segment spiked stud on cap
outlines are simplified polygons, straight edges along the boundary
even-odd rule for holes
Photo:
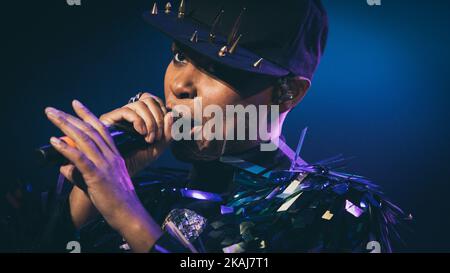
[[[185,14],[185,1],[183,0],[181,0],[179,7],[178,16],[179,20],[180,19],[184,18]]]
[[[233,54],[236,49],[240,39],[241,39],[242,35],[241,33],[235,41],[234,41],[229,50],[229,53],[232,54]]]
[[[167,2],[165,6],[165,13],[168,14],[172,11],[171,10],[172,6],[170,2]]]
[[[240,27],[243,15],[247,9],[244,7],[236,20],[233,26],[232,30],[229,35],[228,37],[227,44],[230,45],[231,45],[232,42],[235,41],[236,37]]]
[[[227,46],[223,46],[218,53],[219,58],[220,57],[222,57],[226,56],[226,54],[228,51]]]
[[[192,35],[190,39],[191,42],[193,43],[197,43],[198,41],[198,33],[196,30]]]
[[[256,61],[253,65],[253,67],[258,68],[260,68],[263,60],[263,58],[260,58],[260,59]]]
[[[224,12],[224,10],[221,10],[216,16],[211,27],[211,30],[209,36],[209,41],[213,43],[215,41],[216,35],[216,30],[221,21],[222,16]]]
[[[156,2],[155,2],[151,11],[152,16],[153,15],[157,15],[158,14],[158,10]]]

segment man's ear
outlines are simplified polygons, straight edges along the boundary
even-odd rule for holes
[[[310,81],[306,79],[302,78],[287,78],[284,82],[279,84],[274,90],[274,103],[279,104],[280,114],[290,110],[296,106],[303,98],[306,94],[310,86]]]

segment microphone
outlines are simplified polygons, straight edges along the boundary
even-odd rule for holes
[[[131,124],[127,123],[120,123],[108,127],[108,130],[115,144],[119,151],[123,155],[130,151],[136,150],[138,148],[142,148],[149,144],[145,141],[144,137],[135,131]],[[57,151],[52,145],[48,144],[36,149],[35,153],[37,162],[41,165],[47,165],[51,164],[56,165],[62,165],[70,163],[66,158]],[[66,143],[71,146],[76,146],[73,140],[66,136],[64,136],[59,138]]]

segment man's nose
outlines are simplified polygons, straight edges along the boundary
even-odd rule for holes
[[[197,91],[194,82],[195,74],[194,76],[195,71],[190,71],[192,72],[186,73],[187,72],[180,73],[174,78],[172,83],[171,84],[171,88],[172,92],[177,99],[192,99],[196,97],[197,95]]]

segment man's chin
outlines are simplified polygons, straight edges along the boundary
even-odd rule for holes
[[[171,144],[171,150],[175,158],[181,161],[190,163],[196,161],[211,161],[218,160],[221,155],[221,149],[216,141],[207,143],[206,147],[200,150],[198,142],[194,141],[180,140],[182,141],[173,141]]]

